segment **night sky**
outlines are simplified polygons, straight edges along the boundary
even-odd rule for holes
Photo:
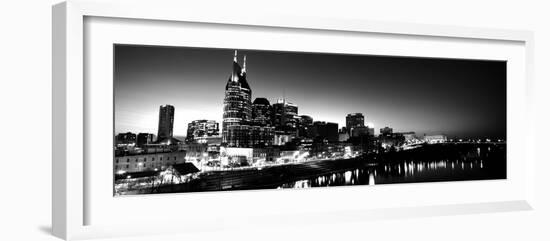
[[[373,124],[377,133],[380,128],[388,126],[397,131],[414,131],[417,135],[428,134],[445,134],[451,137],[477,137],[506,138],[506,61],[488,61],[332,54],[244,50],[238,50],[238,61],[242,65],[243,55],[247,56],[247,79],[252,91],[252,100],[257,97],[265,97],[272,103],[283,97],[298,106],[299,114],[309,115],[316,121],[327,121],[339,123],[339,127],[345,126],[345,116],[349,113],[361,112],[365,115],[366,123]],[[115,45],[114,87],[115,93],[115,132],[140,132],[157,133],[159,105],[169,104],[175,106],[174,136],[185,136],[188,122],[200,119],[217,120],[221,125],[225,85],[231,73],[234,49],[218,49]]]

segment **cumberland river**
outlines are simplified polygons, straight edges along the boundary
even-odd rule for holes
[[[402,183],[477,180],[500,179],[506,179],[506,144],[484,144],[464,143],[462,144],[437,144],[424,146],[410,150],[352,159],[313,161],[304,163],[265,167],[259,170],[255,169],[227,171],[213,171],[202,173],[195,179],[187,183],[157,187],[153,190],[142,190],[138,193],[161,193],[239,190],[301,188],[356,185],[372,185]]]
[[[470,153],[465,155],[461,158],[439,158],[435,159],[413,158],[405,158],[401,161],[397,160],[387,163],[380,163],[372,165],[361,165],[353,169],[342,170],[334,172],[307,178],[282,184],[277,188],[301,188],[354,185],[372,185],[398,183],[433,182],[444,181],[479,180],[494,179],[506,179],[506,170],[505,151],[504,146],[483,146],[471,149]]]

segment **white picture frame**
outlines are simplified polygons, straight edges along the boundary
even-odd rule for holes
[[[532,132],[522,133],[520,127],[529,123],[533,66],[533,35],[530,31],[489,29],[478,28],[322,18],[303,18],[273,14],[260,16],[231,14],[212,16],[206,10],[190,9],[183,3],[173,2],[161,5],[153,1],[132,3],[112,1],[106,2],[73,0],[53,6],[53,117],[52,220],[53,234],[64,239],[79,239],[128,235],[203,231],[207,228],[203,225],[209,222],[208,229],[236,227],[244,223],[251,225],[275,224],[284,220],[285,225],[298,225],[303,222],[316,223],[331,222],[323,217],[331,216],[343,221],[357,221],[375,219],[475,213],[532,209],[534,200],[534,180],[535,158],[529,147],[534,140]],[[295,209],[285,203],[262,212],[255,209],[223,212],[212,210],[201,210],[220,219],[212,222],[199,218],[193,221],[180,220],[178,225],[172,225],[172,219],[145,223],[148,229],[138,228],[128,219],[117,218],[113,213],[113,222],[107,224],[104,217],[90,223],[90,216],[106,217],[119,206],[96,200],[94,189],[87,179],[90,175],[113,175],[109,173],[85,174],[92,169],[97,170],[85,157],[90,154],[89,134],[94,113],[87,88],[105,88],[88,82],[85,68],[97,68],[86,62],[89,51],[85,35],[98,33],[110,38],[99,27],[92,30],[86,29],[86,19],[103,19],[107,18],[141,24],[154,21],[148,28],[153,31],[162,24],[204,24],[221,26],[225,29],[252,28],[256,31],[274,31],[278,33],[297,29],[302,33],[312,32],[320,36],[330,33],[337,37],[351,33],[391,36],[395,38],[427,38],[435,41],[453,40],[459,44],[471,41],[482,42],[488,46],[498,42],[515,46],[510,48],[510,55],[494,56],[516,63],[508,87],[510,112],[508,129],[513,147],[509,157],[514,163],[511,177],[504,182],[463,182],[456,185],[449,183],[404,185],[387,185],[376,189],[377,194],[390,193],[405,189],[428,193],[441,190],[448,186],[463,190],[470,188],[479,193],[489,190],[496,190],[493,198],[475,197],[453,198],[433,201],[389,202],[383,204],[383,197],[372,201],[372,206],[362,208],[360,202],[351,201],[347,209],[328,208],[318,211],[322,204],[314,205],[307,209]],[[125,198],[118,205],[137,205],[174,207],[176,199],[185,199],[196,209],[201,209],[201,203],[215,202],[218,196],[235,203],[244,200],[267,200],[295,198],[306,200],[336,195],[351,196],[349,188],[328,189],[302,192],[275,192],[254,191],[175,195],[161,195]],[[163,217],[162,213],[146,212],[144,219],[152,220],[156,217]],[[400,53],[397,49],[394,54],[417,56],[414,52]],[[98,41],[121,41],[107,38],[91,38]],[[178,45],[166,40],[158,45]],[[117,28],[130,28],[121,23]],[[140,44],[154,43],[146,40]],[[124,215],[129,210],[119,210]],[[229,223],[227,215],[233,215]],[[137,217],[136,222],[144,222]],[[466,194],[470,192],[457,191]]]

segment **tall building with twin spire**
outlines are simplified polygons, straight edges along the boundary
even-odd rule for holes
[[[244,57],[244,63],[242,68],[237,61],[237,52],[236,50],[234,55],[232,72],[227,82],[225,89],[223,123],[222,127],[225,129],[230,126],[242,124],[251,120],[252,116],[252,105],[251,98],[252,92],[246,78],[246,57]]]
[[[229,147],[245,147],[264,146],[271,145],[273,136],[273,129],[269,127],[261,126],[255,124],[252,117],[252,112],[253,108],[252,101],[252,91],[247,81],[246,68],[246,55],[243,59],[243,67],[238,63],[237,56],[237,51],[235,51],[233,62],[233,68],[225,87],[225,92],[223,112],[222,133],[222,145]]]

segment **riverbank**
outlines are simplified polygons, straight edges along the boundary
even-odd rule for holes
[[[506,144],[480,144],[474,143],[472,144],[445,144],[429,145],[414,149],[398,152],[373,155],[347,159],[335,159],[315,160],[297,163],[291,163],[218,171],[210,171],[198,173],[193,179],[186,183],[170,184],[123,193],[126,194],[167,193],[260,189],[291,188],[295,186],[295,182],[300,181],[311,186],[328,186],[368,184],[368,176],[376,176],[376,183],[392,183],[438,181],[469,180],[494,179],[505,177],[506,169]]]

